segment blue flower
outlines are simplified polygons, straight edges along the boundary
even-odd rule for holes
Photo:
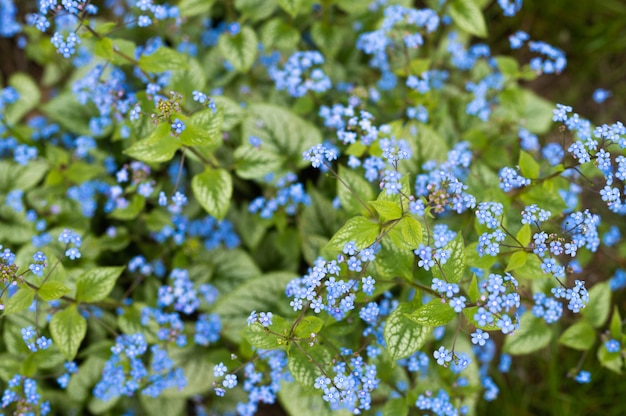
[[[484,331],[480,329],[476,329],[476,331],[475,332],[471,334],[471,342],[476,345],[481,346],[481,347],[485,345],[487,339],[489,339],[489,333],[485,332]]]
[[[74,260],[81,257],[81,254],[79,250],[74,247],[73,247],[66,250],[65,255],[72,260]]]
[[[611,339],[605,342],[605,346],[606,350],[610,353],[617,353],[620,351],[621,347],[620,342],[614,339]]]
[[[583,370],[582,370],[576,375],[575,379],[578,383],[583,384],[589,383],[591,380],[591,376],[590,372]]]
[[[261,312],[259,315],[258,320],[261,325],[265,327],[272,325],[272,316],[273,316],[272,312]]]
[[[438,350],[435,351],[433,355],[439,365],[444,365],[444,366],[452,360],[452,353],[444,347],[440,346]]]
[[[600,104],[607,100],[612,94],[610,91],[601,88],[599,88],[593,91],[592,99],[597,103]]]

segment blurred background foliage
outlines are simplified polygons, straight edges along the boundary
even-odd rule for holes
[[[508,36],[518,30],[527,31],[533,40],[545,41],[563,50],[567,57],[567,68],[559,75],[544,75],[525,85],[550,101],[571,105],[575,111],[591,120],[594,125],[626,120],[626,1],[622,0],[524,0],[523,10],[514,17],[503,18],[495,0],[484,9],[490,33],[487,42],[491,47],[494,55],[510,53]],[[480,401],[477,415],[559,415],[576,416],[599,415],[626,415],[626,382],[623,376],[600,368],[589,368],[593,377],[590,384],[573,385],[564,378],[568,370],[577,366],[581,360],[585,368],[596,359],[555,344],[540,354],[515,358],[513,374],[496,374],[495,382],[501,388],[499,397],[493,402]],[[589,273],[606,273],[607,264],[612,269],[624,262],[624,253],[615,253],[617,257],[612,259],[596,258],[597,266],[589,269]],[[600,105],[590,98],[596,88],[603,88],[611,92],[612,96]],[[626,307],[624,294],[614,293],[615,300],[622,310]],[[522,63],[529,60],[522,52],[513,53]]]
[[[573,106],[574,110],[587,117],[595,124],[624,120],[626,102],[626,0],[552,0],[548,1],[532,0],[524,0],[522,11],[514,17],[504,19],[495,1],[491,2],[485,10],[487,22],[490,29],[488,41],[495,54],[509,52],[508,36],[518,30],[524,30],[535,40],[545,41],[563,50],[567,54],[567,69],[561,75],[545,75],[526,85],[549,100]],[[612,97],[602,104],[595,103],[591,98],[593,91],[597,88],[603,88],[612,92]]]

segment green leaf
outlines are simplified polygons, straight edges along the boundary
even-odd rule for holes
[[[87,106],[80,104],[71,92],[63,92],[41,106],[40,108],[47,117],[52,121],[56,122],[69,131],[79,135],[93,136],[89,125],[89,121],[93,115]]]
[[[495,59],[498,66],[503,75],[511,77],[517,77],[519,73],[519,66],[518,61],[514,58],[506,56],[496,56]]]
[[[458,314],[445,302],[438,298],[432,300],[426,304],[423,305],[415,311],[405,315],[415,322],[421,325],[431,327],[440,326],[446,324],[455,318]]]
[[[277,0],[277,2],[283,10],[285,10],[291,17],[295,17],[298,13],[303,3],[303,0]]]
[[[568,207],[558,192],[545,186],[548,181],[547,181],[541,186],[534,186],[522,194],[520,198],[524,204],[529,205],[535,204],[540,208],[547,210],[553,213],[559,213]]]
[[[369,182],[360,174],[353,170],[340,165],[338,168],[338,174],[342,181],[337,180],[337,194],[343,208],[350,214],[362,214],[367,212],[367,207],[362,204],[374,199],[374,192]]]
[[[207,359],[207,354],[198,354],[196,350],[190,350],[181,349],[180,352],[181,359],[177,357],[175,352],[170,350],[170,355],[174,361],[176,367],[182,369],[188,384],[183,389],[175,388],[171,388],[163,391],[161,395],[164,399],[175,398],[183,398],[187,399],[194,396],[205,394],[214,387],[216,379],[213,374],[213,370],[214,364]],[[184,415],[186,412],[179,412],[170,413],[162,412],[159,416],[168,415]],[[144,395],[140,395],[149,399],[153,398]]]
[[[377,255],[374,263],[376,271],[379,277],[390,280],[400,276],[410,282],[412,278],[412,268],[414,256],[411,248],[407,247],[398,228],[394,226],[381,241],[381,248]]]
[[[622,323],[618,307],[614,306],[613,314],[610,325],[610,329],[611,337],[618,340],[622,339]]]
[[[606,348],[600,347],[597,351],[597,356],[598,360],[601,364],[603,366],[618,374],[622,374],[623,370],[623,359],[620,352],[612,353],[608,352]]]
[[[516,235],[516,239],[525,247],[530,243],[531,239],[531,229],[529,224],[524,224],[520,229]]]
[[[254,309],[259,312],[277,310],[284,300],[284,291],[287,283],[298,276],[292,273],[284,272],[267,273],[254,279],[250,279],[239,285],[232,291],[226,295],[221,296],[213,308],[213,312],[219,314],[222,325],[222,333],[224,337],[236,343],[241,341],[241,330],[247,326],[247,318]]]
[[[179,137],[172,136],[170,124],[165,123],[161,123],[148,137],[135,143],[123,152],[127,155],[144,162],[152,163],[165,162],[170,161],[173,157],[176,151],[182,146]]]
[[[535,179],[539,177],[540,169],[539,165],[529,153],[524,151],[520,151],[519,162],[518,162],[521,174],[526,178]]]
[[[235,170],[238,176],[245,179],[258,179],[262,178],[269,173],[277,171],[283,163],[283,158],[279,155],[261,148],[256,148],[249,145],[244,145],[237,148],[234,153],[235,161]]]
[[[378,223],[369,220],[362,216],[358,216],[349,219],[334,235],[324,248],[325,251],[332,252],[341,252],[344,246],[347,242],[354,241],[358,249],[362,249],[371,246],[377,239],[380,231],[380,227]]]
[[[470,34],[480,37],[487,37],[487,29],[483,15],[479,7],[474,0],[451,0],[448,12],[458,27]]]
[[[64,310],[54,314],[50,322],[50,330],[53,341],[69,362],[74,359],[81,343],[86,335],[87,323],[84,317],[80,315],[76,305],[72,305]]]
[[[114,57],[113,42],[109,37],[104,37],[104,38],[97,40],[94,45],[94,54],[97,56],[102,58],[106,60],[110,60]]]
[[[298,383],[282,381],[280,389],[278,393],[278,397],[280,404],[286,411],[288,415],[307,416],[348,416],[353,413],[343,410],[331,410],[320,394],[310,394],[310,389],[305,387]]]
[[[476,327],[486,331],[496,331],[500,330],[495,322],[492,324],[483,325],[479,325],[477,321],[473,318],[477,312],[479,308],[478,306],[473,306],[471,307],[467,307],[463,309],[463,313],[466,318],[470,324]]]
[[[109,59],[112,64],[120,66],[127,65],[134,65],[134,60],[136,45],[134,42],[125,39],[119,38],[112,38],[112,46],[113,54]]]
[[[242,121],[246,113],[239,104],[234,101],[233,100],[223,96],[216,96],[212,98],[216,105],[216,109],[223,114],[223,119],[221,127],[223,131],[230,131]]]
[[[247,26],[242,26],[240,32],[235,35],[231,35],[225,32],[220,36],[218,43],[218,48],[223,55],[233,66],[237,71],[245,73],[249,71],[256,58],[258,47],[258,41],[254,30]]]
[[[604,325],[609,315],[611,308],[611,291],[608,282],[604,282],[594,285],[589,291],[589,302],[582,311],[584,317],[594,328],[598,328]]]
[[[221,130],[224,114],[221,109],[214,112],[210,109],[204,109],[193,114],[190,118],[185,130],[181,133],[180,138],[181,142],[185,145],[192,146],[218,146],[222,141],[222,137]]]
[[[409,413],[409,407],[406,402],[405,398],[394,398],[392,399],[386,400],[383,410],[382,416],[407,416]]]
[[[102,176],[105,172],[103,167],[93,164],[78,161],[74,161],[64,173],[67,179],[76,184],[81,184],[85,182],[93,179],[97,177]]]
[[[258,136],[262,141],[262,147],[266,150],[290,159],[296,166],[305,166],[309,163],[302,159],[302,153],[322,141],[322,136],[318,128],[313,124],[303,119],[285,108],[272,104],[259,104],[251,104],[248,108],[248,115],[243,122],[242,137],[247,139],[251,136]]]
[[[469,244],[466,248],[466,264],[471,267],[476,267],[482,269],[487,269],[491,268],[497,259],[496,257],[487,255],[480,256],[477,251],[478,243],[474,242]]]
[[[213,114],[213,110],[208,109],[206,105],[203,110],[195,110],[199,104],[193,101],[193,91],[202,91],[206,90],[207,80],[207,70],[195,57],[187,56],[188,69],[184,70],[173,71],[168,85],[168,89],[179,93],[184,97],[182,102],[185,107],[193,108],[189,117],[193,119],[195,115],[208,110]],[[214,115],[221,116],[217,110]],[[146,101],[145,105],[148,109],[148,104]]]
[[[23,311],[29,308],[33,302],[35,297],[35,292],[28,287],[21,287],[12,297],[7,300],[5,305],[4,312],[4,316],[11,314]]]
[[[60,282],[56,281],[48,281],[42,285],[37,292],[39,297],[46,301],[56,300],[60,298],[64,295],[70,292],[70,289]]]
[[[266,50],[278,49],[288,51],[294,49],[300,40],[301,35],[299,31],[289,24],[284,19],[278,18],[274,18],[266,23],[261,30],[260,35],[261,40]]]
[[[318,20],[313,23],[310,29],[311,37],[320,50],[322,51],[325,57],[330,58],[334,57],[339,51],[345,38],[345,33],[341,26],[331,24]]]
[[[334,2],[340,9],[349,14],[358,15],[368,13],[369,5],[370,3],[359,0],[335,0]]]
[[[312,333],[318,333],[322,329],[324,322],[323,320],[314,316],[306,316],[299,322],[294,331],[295,335],[301,338],[309,338]]]
[[[450,250],[450,257],[446,263],[441,266],[441,269],[436,266],[432,268],[433,276],[444,279],[449,282],[456,283],[462,279],[465,271],[465,262],[466,258],[464,241],[461,233],[458,233],[455,238],[446,245],[443,249]]]
[[[387,221],[401,218],[403,213],[401,208],[396,202],[390,201],[370,201],[369,203],[376,211],[379,215],[381,222],[387,222]]]
[[[161,46],[154,52],[149,55],[142,55],[139,60],[138,64],[141,69],[147,72],[156,73],[177,70],[184,70],[188,68],[187,58],[185,55],[167,47]]]
[[[595,331],[587,321],[579,321],[565,330],[559,338],[559,343],[573,349],[583,351],[590,349],[594,344],[596,335]]]
[[[212,216],[219,220],[224,218],[230,205],[230,201],[232,194],[232,179],[229,173],[223,169],[212,169],[208,168],[205,172],[194,176],[192,180],[192,189],[200,205]]]
[[[101,267],[93,268],[85,272],[78,278],[76,292],[76,300],[82,302],[95,302],[103,300],[107,297],[113,288],[117,280],[125,268],[122,266],[120,267]]]
[[[480,292],[477,279],[476,274],[473,274],[469,289],[468,288],[468,293],[470,300],[472,303],[476,303],[477,301],[480,297]]]
[[[142,394],[138,395],[142,408],[145,412],[146,416],[178,415],[185,414],[186,404],[186,399],[183,397],[178,398],[168,397],[151,397],[147,395]]]
[[[302,252],[306,261],[312,265],[320,255],[323,247],[327,244],[334,233],[341,225],[341,219],[329,200],[325,198],[313,188],[308,192],[311,199],[311,204],[305,207],[301,215],[298,227],[302,241]]]
[[[240,249],[215,249],[210,254],[210,263],[215,267],[211,283],[218,289],[221,296],[225,295],[243,284],[247,281],[260,276],[262,273],[261,271],[248,252]]]
[[[15,102],[6,106],[4,117],[6,122],[10,125],[13,125],[19,122],[25,115],[39,104],[41,99],[41,95],[37,84],[29,75],[19,72],[12,75],[8,81],[8,85],[12,87],[18,92],[19,96],[18,100]]]
[[[384,337],[388,351],[392,359],[396,360],[407,357],[417,351],[424,345],[431,330],[430,328],[419,324],[405,316],[412,311],[410,305],[406,303],[402,303],[388,316],[384,329]]]
[[[0,175],[3,179],[0,183],[0,192],[7,193],[11,190],[15,189],[19,189],[23,191],[27,191],[37,185],[43,178],[48,170],[48,163],[40,160],[31,160],[26,167],[13,162],[6,161],[0,162]]]
[[[112,218],[127,221],[137,218],[144,208],[145,206],[145,197],[135,194],[127,206],[123,208],[118,208],[109,214],[109,217]]]
[[[70,399],[79,403],[83,402],[89,398],[93,387],[101,378],[103,368],[107,359],[97,355],[89,355],[79,366],[79,371],[71,376],[67,389],[67,395]]]
[[[531,312],[527,312],[520,318],[520,328],[516,330],[513,334],[506,337],[504,345],[504,351],[512,355],[530,354],[543,348],[549,344],[551,338],[552,332],[543,319],[534,317]]]
[[[510,258],[507,264],[505,271],[509,271],[517,269],[525,265],[528,257],[528,253],[524,251],[518,251],[513,253]]]
[[[181,0],[178,6],[180,13],[181,17],[189,17],[201,15],[208,13],[212,6],[215,0]]]
[[[251,19],[253,21],[257,21],[262,20],[270,16],[274,12],[277,5],[275,0],[235,0],[234,4],[236,9],[242,12],[242,17]]]
[[[436,131],[428,125],[420,124],[417,131],[417,135],[411,135],[410,138],[415,149],[414,154],[419,157],[420,164],[429,160],[443,161],[446,160],[449,149],[445,139]]]
[[[524,105],[524,113],[522,114],[522,118],[525,122],[524,127],[531,132],[537,134],[543,134],[548,132],[553,124],[552,117],[552,112],[553,104],[549,101],[526,89],[522,89],[522,97]]]
[[[423,230],[420,222],[414,218],[410,216],[406,216],[401,220],[399,225],[402,237],[408,246],[412,249],[416,249],[422,242]]]
[[[304,344],[299,348],[295,345],[290,348],[289,353],[288,365],[289,371],[295,380],[303,386],[312,388],[315,383],[315,379],[323,374],[322,370],[327,364],[331,362],[332,354],[326,348],[319,344],[316,345],[303,351],[301,350],[305,348]]]
[[[257,322],[244,328],[241,332],[242,337],[246,339],[255,348],[268,350],[280,348],[283,349],[286,347],[286,343],[285,338],[289,335],[290,326],[285,320],[284,318],[274,315],[272,318],[272,324],[268,329]]]
[[[147,324],[143,324],[141,310],[147,305],[138,303],[134,303],[133,305],[124,309],[123,313],[118,315],[117,320],[117,324],[122,332],[129,335],[137,333],[143,334],[147,342],[151,343],[152,342],[157,343],[158,341],[157,333],[160,325],[151,319]]]

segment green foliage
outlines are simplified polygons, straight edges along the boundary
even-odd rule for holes
[[[624,343],[620,260],[626,253],[626,243],[610,242],[620,210],[617,200],[606,205],[606,192],[621,192],[622,134],[614,120],[600,127],[569,110],[563,117],[543,95],[562,68],[556,57],[577,34],[564,23],[550,53],[538,52],[540,43],[510,49],[509,37],[542,14],[554,11],[554,4],[526,5],[537,14],[503,18],[502,3],[479,0],[426,1],[416,13],[410,0],[379,2],[352,0],[182,0],[170,5],[100,7],[93,17],[87,4],[66,13],[66,3],[39,16],[53,26],[45,32],[23,23],[17,38],[0,41],[10,53],[0,66],[0,249],[1,307],[0,388],[22,395],[26,378],[37,381],[38,403],[8,403],[5,412],[43,414],[47,400],[56,414],[182,414],[193,408],[199,413],[227,414],[247,406],[261,413],[305,416],[350,413],[402,415],[466,406],[468,414],[593,414],[606,407],[595,404],[576,375],[589,368],[594,390],[624,394],[617,377],[624,373]],[[611,2],[593,7],[626,16],[626,8]],[[16,19],[37,10],[12,1],[19,9]],[[561,147],[563,158],[549,157],[548,145]],[[507,355],[512,354],[514,370],[503,376]],[[490,366],[479,348],[496,353]],[[591,60],[598,43],[582,48]],[[475,346],[482,329],[488,346]],[[610,169],[603,165],[601,150],[608,152]],[[555,128],[555,119],[569,118]]]
[[[258,42],[256,32],[248,26],[243,26],[239,34],[233,35],[223,34],[220,38],[218,44],[219,50],[223,55],[233,66],[238,72],[248,72],[256,59],[257,47]]]
[[[552,332],[543,320],[535,317],[530,313],[526,312],[520,319],[520,328],[515,331],[516,332],[505,339],[504,350],[512,355],[527,354],[540,350],[548,345],[552,336]]]
[[[55,314],[50,323],[50,331],[54,341],[67,360],[73,360],[77,353],[81,343],[86,335],[87,329],[87,321],[79,312],[76,305],[71,305],[62,311]]]
[[[149,55],[144,55],[138,60],[138,67],[147,72],[158,73],[173,70],[184,70],[188,68],[188,66],[185,55],[179,53],[167,47],[160,47],[153,53]]]
[[[443,248],[450,251],[450,259],[444,264],[442,266],[433,268],[433,275],[436,277],[441,278],[454,283],[458,282],[464,277],[466,258],[466,254],[463,236],[460,233]]]
[[[379,224],[362,216],[355,216],[357,217],[350,218],[333,236],[324,249],[328,253],[341,251],[346,243],[353,241],[358,248],[365,248],[371,246],[379,236],[380,228]]]
[[[220,220],[224,218],[228,210],[232,193],[232,180],[230,175],[223,169],[213,170],[209,168],[204,172],[193,177],[191,184],[193,191],[201,206],[212,216]]]
[[[597,328],[603,326],[609,316],[611,309],[611,292],[608,283],[600,283],[593,286],[589,291],[589,303],[582,312],[584,317],[593,327]]]
[[[453,0],[450,4],[449,13],[453,20],[460,28],[469,33],[481,37],[487,37],[487,32],[486,25],[481,11],[476,1],[477,0]]]
[[[78,279],[76,286],[76,300],[83,302],[95,302],[103,300],[108,296],[113,289],[117,280],[123,271],[125,267],[98,267],[90,270],[82,274]]]
[[[596,335],[592,326],[585,321],[580,321],[573,325],[563,332],[559,339],[559,343],[571,348],[578,350],[589,350],[594,344]]]
[[[170,128],[167,124],[159,124],[148,137],[139,141],[135,142],[132,146],[125,150],[125,154],[139,160],[150,163],[166,162],[172,159],[176,151],[180,148],[182,144],[179,138],[171,135]]]
[[[396,360],[407,357],[420,349],[426,343],[428,335],[430,334],[429,325],[421,324],[417,323],[411,316],[410,320],[406,315],[411,313],[411,308],[409,304],[402,304],[397,309],[392,312],[387,321],[384,332],[385,341],[388,346],[388,350],[391,357]]]
[[[406,314],[407,317],[418,324],[429,327],[434,327],[444,325],[448,323],[456,317],[456,313],[454,311],[446,302],[439,299],[434,299],[423,305],[411,313]]]
[[[367,201],[381,214],[381,219],[385,220],[381,212],[377,208],[378,201],[372,201],[375,197],[374,193],[368,181],[360,174],[353,170],[340,165],[338,169],[338,176],[342,178],[342,182],[337,182],[337,194],[343,208],[351,215],[359,214],[363,215],[367,213],[368,208]],[[390,202],[392,210],[396,205]],[[397,217],[398,218],[402,213],[400,210]]]

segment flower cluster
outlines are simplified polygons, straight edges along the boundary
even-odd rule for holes
[[[316,67],[324,64],[324,58],[322,54],[316,51],[307,51],[305,52],[296,52],[289,57],[282,70],[275,67],[269,68],[269,75],[274,80],[277,90],[286,90],[292,97],[301,97],[311,91],[320,93],[330,89],[332,85],[330,80],[320,67]]]
[[[360,102],[357,98],[354,102],[347,106],[340,104],[336,104],[331,107],[325,106],[321,106],[319,112],[319,116],[323,118],[325,126],[336,131],[337,139],[345,145],[353,144],[359,140],[363,145],[368,146],[372,144],[379,136],[379,132],[385,134],[389,133],[388,127],[382,126],[378,127],[373,122],[374,116],[366,110],[356,110],[354,107]]]
[[[419,48],[423,43],[422,29],[425,33],[433,33],[439,27],[439,18],[436,11],[429,9],[416,10],[403,7],[399,5],[393,5],[385,8],[385,16],[379,30],[360,34],[356,44],[357,48],[369,55],[373,55],[370,61],[370,66],[378,69],[382,72],[382,76],[378,83],[379,88],[385,90],[392,89],[396,83],[396,77],[391,70],[388,54],[388,50],[393,49],[395,44],[403,43],[409,49]]]
[[[47,415],[51,409],[49,401],[41,401],[41,395],[38,391],[36,380],[19,375],[15,375],[8,381],[7,386],[2,395],[1,406],[3,409],[14,403],[16,407],[14,414],[34,414]]]
[[[518,285],[517,280],[510,274],[506,272],[504,276],[493,273],[480,283],[480,296],[477,303],[478,307],[473,317],[478,327],[495,327],[501,330],[503,334],[508,334],[515,330],[519,325],[517,314],[510,315],[520,307],[521,301],[519,294],[517,292]]]
[[[38,337],[36,332],[31,325],[27,327],[21,329],[22,338],[31,352],[35,352],[39,350],[46,350],[52,344],[52,340],[43,336]]]
[[[174,387],[180,389],[184,388],[187,382],[183,370],[175,367],[172,359],[168,356],[167,351],[156,345],[150,347],[152,359],[150,366],[146,366],[142,360],[148,350],[148,345],[143,335],[138,333],[131,335],[121,335],[116,338],[116,343],[111,349],[112,354],[105,364],[101,378],[93,389],[94,396],[101,400],[110,400],[122,395],[131,396],[139,391],[143,394],[152,397],[158,397],[164,389]]]
[[[367,364],[360,355],[350,357],[349,363],[345,358],[333,365],[331,374],[319,376],[315,381],[314,388],[322,390],[324,401],[329,402],[331,410],[345,409],[349,410],[357,414],[364,410],[369,410],[371,406],[371,392],[378,387],[380,381],[377,377],[377,369],[375,365]],[[346,355],[351,355],[351,351],[344,351]]]
[[[473,157],[468,144],[463,142],[456,145],[448,154],[447,160],[439,164],[433,161],[426,162],[422,167],[427,173],[417,175],[415,183],[415,194],[425,198],[435,213],[442,213],[448,210],[452,210],[461,213],[476,206],[476,198],[465,191],[469,188],[463,182],[468,172]],[[423,215],[418,204],[412,211],[419,215]]]
[[[365,269],[367,264],[375,260],[376,247],[357,248],[354,242],[347,242],[343,249],[343,253],[338,255],[336,260],[328,261],[321,258],[317,259],[313,267],[309,269],[307,274],[293,280],[287,285],[286,292],[287,296],[293,299],[290,304],[294,310],[301,310],[305,305],[316,313],[324,311],[337,320],[343,320],[349,312],[355,308],[355,301],[360,282],[357,277]],[[371,276],[361,278],[363,285],[361,289],[364,293],[372,295],[374,282]],[[350,278],[346,281],[340,277],[343,267],[347,267]]]
[[[292,216],[296,214],[299,206],[303,205],[306,206],[310,205],[310,198],[304,189],[303,183],[297,182],[297,176],[290,172],[276,181],[275,180],[276,194],[273,198],[267,198],[260,196],[251,201],[248,208],[249,212],[256,214],[259,213],[262,219],[271,219],[282,206],[287,214]],[[321,150],[324,146],[320,145],[310,150],[311,161],[314,167],[318,167],[320,162],[324,156],[330,161],[332,157],[328,151]],[[269,174],[264,178],[267,183],[273,182],[273,174]]]

